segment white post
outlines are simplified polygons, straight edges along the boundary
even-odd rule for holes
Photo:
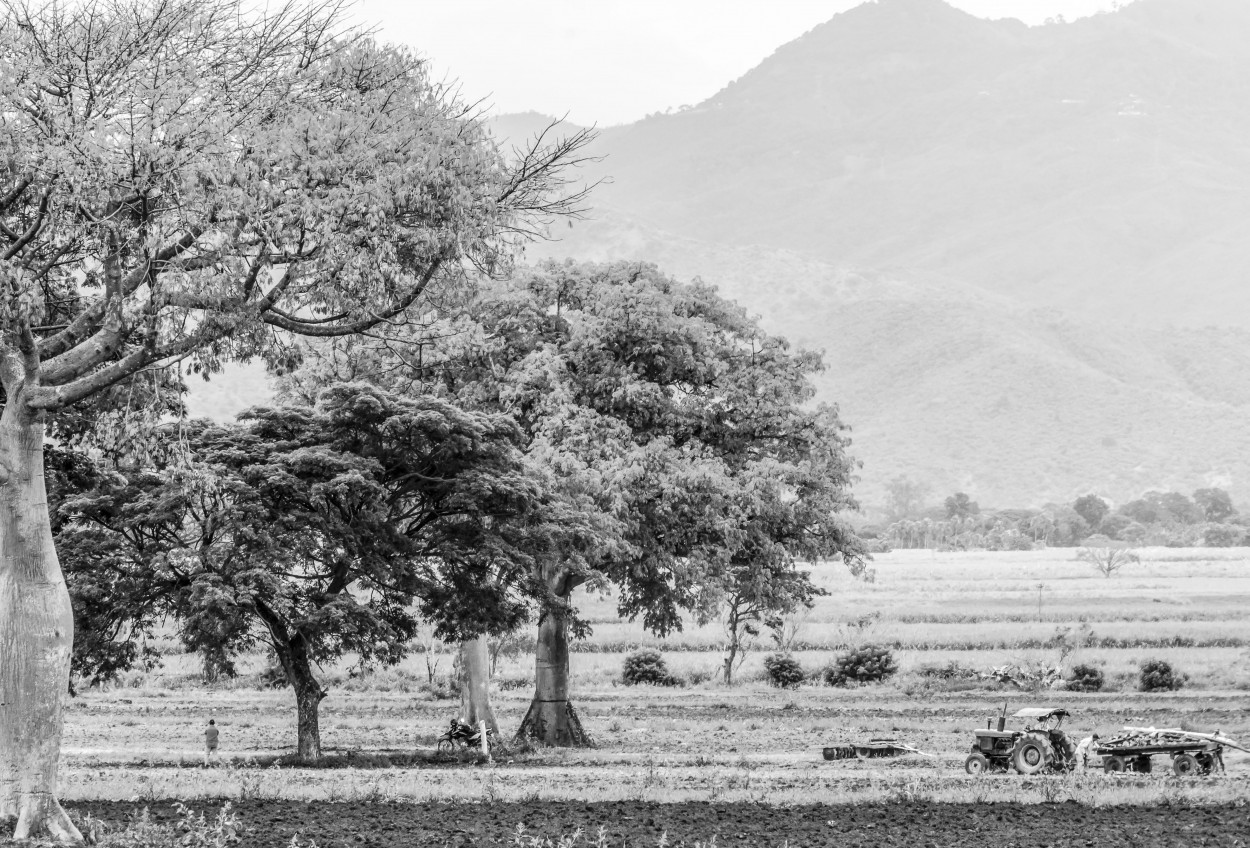
[[[482,754],[489,760],[491,756],[488,739],[486,720],[480,720],[479,725],[480,749]]]

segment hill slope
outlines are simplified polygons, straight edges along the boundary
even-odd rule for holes
[[[598,193],[599,204],[675,234],[721,244],[753,243],[802,251],[838,264],[932,271],[1032,302],[1145,323],[1239,323],[1250,327],[1250,175],[1250,64],[1243,59],[1250,36],[1250,5],[1238,0],[1138,0],[1119,11],[1067,24],[1030,28],[1016,22],[979,20],[936,0],[879,0],[850,10],[779,49],[762,64],[695,109],[604,132],[602,170],[614,179]]]
[[[887,480],[902,474],[929,484],[935,496],[964,489],[988,505],[1023,505],[1071,499],[1093,490],[1122,501],[1154,486],[1187,491],[1210,484],[1226,487],[1243,503],[1250,499],[1250,431],[1242,425],[1250,409],[1250,333],[1237,329],[1154,330],[1074,318],[1058,310],[1027,307],[1009,298],[932,276],[840,268],[798,253],[748,245],[731,248],[678,237],[602,212],[599,218],[560,232],[562,240],[530,249],[531,258],[637,259],[654,262],[680,278],[702,277],[761,315],[765,326],[800,345],[825,351],[828,368],[819,381],[821,398],[838,402],[844,420],[852,426],[853,454],[864,463],[857,492],[866,503],[881,503]]]

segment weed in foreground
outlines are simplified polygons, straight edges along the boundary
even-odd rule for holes
[[[76,821],[87,843],[102,848],[226,848],[243,844],[242,828],[230,802],[226,801],[215,817],[210,819],[202,812],[198,814],[180,800],[174,804],[179,817],[175,823],[160,823],[152,820],[149,808],[145,807],[122,828],[114,830],[105,822],[87,815]],[[302,842],[294,836],[287,848],[318,848],[314,842]]]

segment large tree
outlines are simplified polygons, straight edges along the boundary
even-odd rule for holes
[[[521,732],[546,744],[569,745],[586,741],[569,700],[569,637],[579,627],[572,591],[590,581],[616,586],[620,612],[660,634],[681,627],[683,611],[706,616],[732,592],[781,610],[802,602],[811,588],[794,560],[844,554],[856,569],[862,564],[861,549],[837,514],[853,505],[848,496],[851,468],[836,411],[813,405],[809,376],[820,367],[819,356],[790,352],[783,340],[769,336],[741,309],[705,286],[677,283],[649,265],[618,263],[607,265],[546,264],[485,290],[447,323],[386,347],[354,342],[349,351],[320,348],[287,387],[295,393],[367,370],[411,391],[451,394],[468,403],[506,412],[522,425],[530,457],[557,476],[573,510],[581,510],[598,533],[550,549],[533,563],[546,596],[539,612],[535,695]],[[792,584],[784,593],[758,593],[765,571]]]
[[[73,631],[72,611],[48,524],[42,458],[45,418],[144,369],[190,356],[196,368],[212,370],[224,359],[257,356],[280,361],[292,335],[331,336],[356,333],[402,317],[424,294],[471,263],[494,269],[529,216],[552,211],[544,199],[561,163],[575,155],[577,140],[504,161],[480,123],[408,53],[341,30],[340,3],[294,4],[256,11],[235,0],[92,0],[70,4],[1,0],[0,5],[0,380],[5,400],[0,422],[0,819],[16,819],[16,837],[46,833],[63,842],[82,839],[55,799],[61,728],[60,698],[67,687]]]
[[[487,622],[498,630],[516,627],[527,613],[531,594],[525,549],[545,496],[542,476],[531,472],[517,446],[519,431],[506,416],[463,410],[435,397],[400,399],[368,385],[328,388],[317,406],[251,410],[242,425],[202,428],[180,434],[187,454],[165,467],[102,475],[93,487],[61,504],[63,555],[77,596],[99,597],[111,621],[126,622],[131,634],[158,614],[177,623],[185,637],[224,653],[260,642],[273,650],[296,699],[298,755],[315,760],[321,753],[318,708],[326,694],[314,667],[350,651],[363,664],[396,662],[405,656],[421,617],[434,621],[443,635],[451,639]],[[496,579],[501,565],[521,578],[510,582]],[[466,627],[464,609],[471,606],[471,623]]]

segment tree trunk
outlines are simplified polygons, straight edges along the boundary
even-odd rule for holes
[[[320,759],[322,755],[319,731],[319,705],[326,693],[312,680],[296,687],[298,755],[301,760],[312,761]]]
[[[300,759],[306,761],[319,760],[322,755],[319,728],[319,704],[327,694],[314,675],[305,637],[297,630],[291,635],[287,635],[287,631],[267,605],[258,604],[258,611],[270,630],[272,637],[271,642],[296,696],[297,712],[297,751]]]
[[[484,635],[460,643],[460,669],[461,719],[476,727],[480,722],[485,721],[488,728],[497,736],[500,731],[490,703],[489,692],[489,673],[490,663],[488,638]]]
[[[724,662],[724,681],[727,686],[733,686],[733,671],[739,649],[739,639],[735,628],[730,635],[730,640]]]
[[[73,639],[73,620],[70,599],[53,543],[43,473],[43,415],[27,412],[19,394],[11,390],[0,423],[0,820],[17,819],[13,837],[22,840],[46,835],[60,842],[79,843],[83,839],[55,798],[62,728],[62,698],[68,690]]]
[[[593,743],[582,727],[579,719],[569,699],[569,667],[568,604],[574,582],[566,571],[548,580],[556,601],[542,615],[539,622],[536,656],[535,696],[516,736],[518,742],[531,741],[553,747],[590,747]]]

